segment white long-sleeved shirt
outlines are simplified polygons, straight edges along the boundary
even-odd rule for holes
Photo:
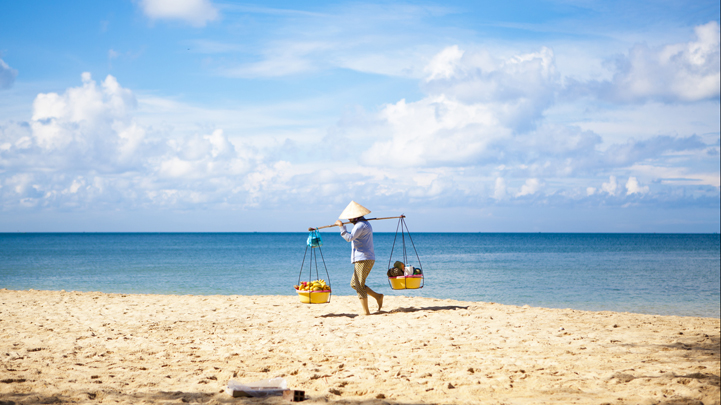
[[[340,227],[340,234],[345,240],[352,243],[351,263],[363,260],[375,260],[375,257],[373,243],[373,231],[371,225],[366,221],[358,221],[354,226],[350,233],[346,230],[345,225]]]

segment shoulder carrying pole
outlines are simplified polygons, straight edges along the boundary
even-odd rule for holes
[[[391,217],[375,218],[371,218],[365,219],[368,221],[379,220],[394,219],[401,218],[405,218],[405,215],[399,215],[401,216]],[[338,225],[332,224],[332,225],[328,225],[315,228],[311,227],[307,229],[310,231],[317,230],[334,227]],[[352,223],[350,222],[343,222],[344,225]]]

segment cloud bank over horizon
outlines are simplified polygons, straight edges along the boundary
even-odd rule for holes
[[[720,91],[719,24],[715,20],[694,27],[691,36],[655,46],[639,42],[605,55],[603,78],[581,78],[568,72],[553,41],[538,45],[505,46],[505,53],[479,43],[450,42],[440,47],[415,47],[403,80],[414,82],[418,92],[410,97],[398,97],[369,109],[358,105],[314,123],[301,105],[277,104],[294,112],[284,115],[242,105],[219,108],[180,100],[140,88],[128,88],[119,75],[107,74],[99,81],[88,71],[80,73],[80,82],[57,92],[40,92],[34,96],[30,116],[0,121],[0,198],[3,214],[36,212],[203,211],[258,213],[259,217],[289,210],[304,212],[332,210],[354,199],[384,211],[407,206],[431,216],[434,210],[480,213],[476,219],[514,211],[531,213],[571,210],[609,212],[638,209],[654,212],[669,210],[710,212],[719,208],[719,109]],[[396,62],[384,58],[385,50],[374,57],[371,70],[358,61],[338,60],[323,64],[324,54],[338,58],[341,54],[319,43],[303,52],[303,61],[282,53],[260,61],[235,64],[233,77],[293,77],[315,71],[342,69],[352,72],[393,77],[400,71]],[[218,21],[224,9],[205,0],[187,1],[175,8],[160,0],[142,0],[137,5],[150,20],[182,20],[196,29]],[[0,59],[0,89],[12,87],[18,73]],[[688,221],[689,229],[708,229],[696,218]],[[206,68],[217,73],[213,57]],[[238,52],[232,46],[219,52]],[[645,223],[628,229],[643,230]]]

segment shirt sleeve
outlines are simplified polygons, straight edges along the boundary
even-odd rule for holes
[[[343,226],[340,226],[340,234],[343,238],[345,240],[348,242],[350,242],[354,239],[352,234],[347,232],[345,225],[341,225]]]
[[[341,235],[346,241],[351,242],[356,240],[364,236],[368,231],[367,227],[359,224],[352,228],[351,232],[347,232],[345,226],[341,226]]]

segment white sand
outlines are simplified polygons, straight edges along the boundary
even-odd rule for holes
[[[229,379],[247,382],[283,376],[291,389],[304,390],[310,399],[303,403],[384,404],[521,404],[561,403],[596,404],[719,404],[719,319],[646,315],[521,307],[496,304],[387,296],[381,315],[355,316],[360,307],[355,296],[333,296],[330,305],[307,305],[290,296],[179,296],[0,290],[0,404],[77,403],[194,403],[276,404],[289,403],[282,399],[232,398],[223,390]]]

